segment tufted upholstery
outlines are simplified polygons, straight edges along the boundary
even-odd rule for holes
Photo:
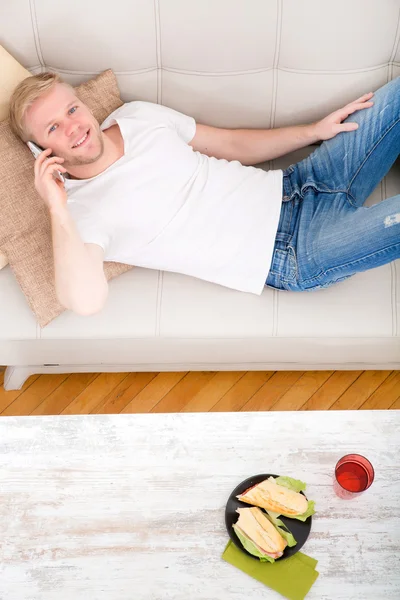
[[[225,127],[274,127],[309,122],[400,75],[400,0],[337,0],[333,2],[314,0],[159,0],[69,1],[68,7],[48,0],[1,2],[0,7],[0,43],[33,74],[48,69],[60,72],[66,80],[74,85],[110,67],[116,72],[123,100],[141,99],[161,103],[194,116],[198,122]],[[400,368],[400,261],[357,276],[332,288],[309,294],[279,293],[266,289],[261,297],[244,294],[179,275],[134,269],[111,283],[109,303],[101,314],[84,319],[67,312],[42,331],[37,326],[8,268],[0,270],[0,364],[31,366],[36,371],[45,363],[58,363],[65,370],[121,367],[130,369],[249,368]],[[400,169],[397,165],[366,203],[370,204],[400,192]],[[268,164],[264,168],[282,167],[302,158],[310,149]]]

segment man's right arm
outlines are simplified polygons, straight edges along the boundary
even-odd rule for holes
[[[103,250],[100,246],[93,244],[84,244],[80,236],[76,226],[67,208],[67,196],[63,183],[53,177],[54,170],[67,171],[62,165],[63,159],[58,157],[50,157],[52,149],[48,148],[39,155],[35,162],[35,187],[49,210],[51,220],[56,292],[58,299],[63,306],[80,315],[90,315],[100,311],[104,305],[108,294],[108,285],[103,268]]]
[[[66,308],[80,315],[91,315],[101,311],[106,301],[108,293],[108,286],[103,267],[103,249],[95,244],[84,244],[80,237],[75,224],[66,206],[62,206],[50,211],[52,231],[56,293],[61,304]]]

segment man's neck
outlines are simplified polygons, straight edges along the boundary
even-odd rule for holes
[[[116,124],[101,132],[104,144],[104,151],[101,157],[95,162],[91,164],[74,166],[68,167],[68,173],[71,179],[88,179],[98,175],[104,171],[124,155],[124,141],[119,126]]]

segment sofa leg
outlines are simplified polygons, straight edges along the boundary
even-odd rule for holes
[[[4,390],[8,391],[13,390],[17,390],[21,389],[24,384],[29,377],[35,373],[28,367],[10,366],[6,368],[4,376]]]

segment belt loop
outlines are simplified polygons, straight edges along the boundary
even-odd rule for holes
[[[283,201],[285,202],[289,201],[292,197],[293,195],[293,188],[291,180],[290,175],[293,171],[293,167],[291,165],[289,168],[283,171]]]

